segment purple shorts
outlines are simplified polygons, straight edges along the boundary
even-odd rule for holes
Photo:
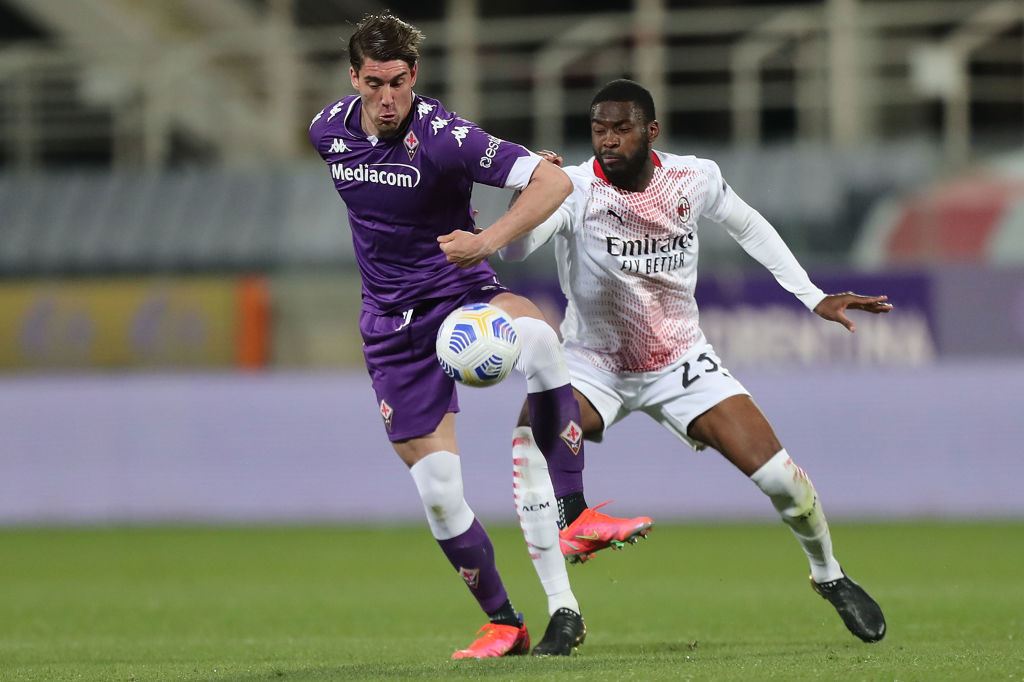
[[[404,313],[380,315],[364,310],[360,316],[360,328],[364,344],[363,350],[367,368],[376,395],[378,408],[390,440],[399,441],[430,434],[435,430],[446,413],[459,411],[455,382],[442,369],[435,353],[437,330],[451,311],[465,304],[491,301],[495,296],[510,291],[495,279],[492,283],[479,285],[459,296],[431,299]]]

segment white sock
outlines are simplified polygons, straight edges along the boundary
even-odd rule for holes
[[[415,483],[425,510],[428,524],[434,537],[439,540],[446,540],[460,535],[470,528],[475,518],[463,495],[463,486],[459,455],[446,451],[438,451],[428,455],[417,462],[409,469]]]
[[[565,560],[561,552],[557,524],[557,504],[544,456],[534,442],[531,427],[517,427],[513,433],[513,485],[516,508],[532,562],[547,596],[549,615],[564,607],[580,613],[579,604],[571,589]]]
[[[812,577],[815,582],[822,583],[840,578],[843,574],[839,564],[834,557],[828,524],[812,483],[804,471],[793,463],[786,450],[782,449],[750,476],[751,480],[768,495],[782,519],[791,529],[808,557]]]
[[[553,328],[542,320],[526,317],[520,317],[513,320],[513,325],[520,338],[522,349],[515,368],[523,372],[526,379],[528,393],[535,393],[558,388],[570,383],[568,370],[557,334]]]

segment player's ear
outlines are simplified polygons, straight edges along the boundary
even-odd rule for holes
[[[358,75],[354,67],[350,66],[350,79],[352,87],[357,90],[359,89],[359,84]]]
[[[418,71],[418,61],[412,65],[410,75],[410,87],[414,87],[416,82]]]
[[[660,125],[656,119],[651,121],[647,125],[647,130],[649,138],[649,141],[653,142],[658,136],[660,132]]]

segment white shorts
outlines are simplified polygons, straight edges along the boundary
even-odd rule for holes
[[[688,436],[687,429],[692,421],[718,403],[733,395],[749,395],[749,391],[725,369],[710,343],[696,346],[687,354],[671,365],[657,371],[634,373],[614,373],[598,368],[570,348],[564,349],[572,385],[589,400],[602,418],[605,430],[635,411],[643,411],[696,450],[704,449],[707,445]],[[603,432],[596,434],[588,434],[588,439],[600,442],[603,438]]]

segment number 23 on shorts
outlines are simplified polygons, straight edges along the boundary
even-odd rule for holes
[[[720,371],[728,375],[712,357],[707,352],[702,352],[693,364],[689,361],[684,362],[680,367],[681,381],[683,388],[687,388],[700,379],[702,375]]]

